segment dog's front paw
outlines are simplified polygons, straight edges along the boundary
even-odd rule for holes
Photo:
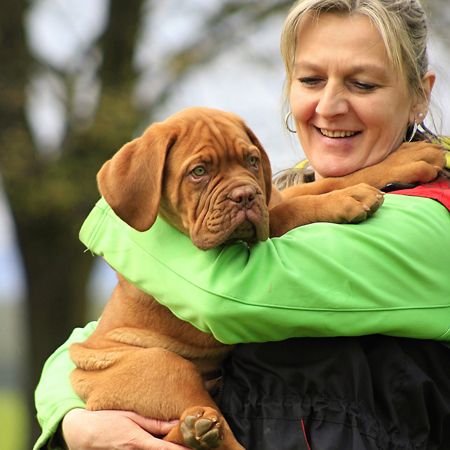
[[[385,184],[390,182],[409,183],[426,183],[434,180],[445,166],[445,158],[444,153],[439,145],[423,141],[424,142],[414,142],[402,144],[399,149],[392,153],[380,164],[384,169],[382,173],[384,177]]]
[[[195,450],[202,450],[213,449],[219,447],[223,439],[223,429],[221,415],[215,409],[207,407],[194,407],[186,410],[181,419],[180,430],[186,445]]]
[[[329,212],[333,211],[335,215],[334,220],[337,223],[358,223],[366,219],[377,211],[383,202],[383,193],[377,189],[371,186],[362,183],[354,186],[332,192],[328,194],[333,201]]]

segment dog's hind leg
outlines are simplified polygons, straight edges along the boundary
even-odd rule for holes
[[[116,409],[133,411],[143,416],[163,420],[182,419],[167,436],[166,440],[188,446],[194,449],[242,450],[242,447],[238,444],[215,403],[205,388],[203,380],[195,364],[174,353],[161,348],[134,348],[134,349],[117,353],[115,362],[102,370],[85,370],[78,368],[72,373],[72,380],[76,391],[85,400],[88,409],[95,410]],[[98,349],[97,357],[101,358],[103,351]]]
[[[179,418],[184,410],[189,406],[201,404],[208,406],[216,406],[204,388],[202,378],[194,364],[174,353],[161,348],[133,348],[126,351],[117,352],[112,358],[111,351],[95,350],[97,359],[101,361],[107,354],[108,358],[108,364],[98,365],[79,364],[72,374],[72,380],[75,390],[86,403],[88,409],[94,410],[117,409],[133,411],[143,416],[165,420]]]

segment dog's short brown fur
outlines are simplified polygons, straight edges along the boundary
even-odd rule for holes
[[[363,220],[382,204],[382,196],[378,189],[388,182],[428,181],[434,179],[443,163],[443,156],[438,147],[427,144],[413,144],[404,146],[382,163],[339,179],[327,179],[279,192],[272,187],[269,160],[260,142],[240,118],[232,114],[203,108],[191,108],[149,127],[143,135],[122,147],[113,158],[105,163],[98,175],[99,190],[119,217],[138,230],[147,230],[153,225],[157,214],[190,237],[197,247],[206,249],[237,239],[251,243],[280,235],[296,226],[317,221],[356,222]],[[230,348],[218,342],[211,336],[176,318],[169,310],[128,282],[119,274],[119,281],[103,313],[97,329],[84,343],[71,345],[70,353],[77,367],[71,377],[76,391],[92,410],[109,409],[132,410],[144,416],[166,420],[180,418],[180,422],[164,439],[198,449],[242,450],[205,387],[205,379],[217,370]],[[357,184],[364,180],[376,187]]]

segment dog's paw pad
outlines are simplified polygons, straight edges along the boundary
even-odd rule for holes
[[[216,448],[221,444],[222,438],[222,428],[216,412],[209,408],[198,408],[194,416],[190,414],[185,416],[180,425],[181,432],[186,445],[196,450],[206,450]]]

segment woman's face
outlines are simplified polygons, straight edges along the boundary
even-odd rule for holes
[[[300,142],[307,158],[315,169],[317,177],[341,176],[381,161],[403,141],[408,123],[414,120],[413,102],[404,78],[397,74],[389,62],[384,44],[379,33],[366,16],[360,15],[350,16],[325,13],[316,20],[305,18],[299,30],[293,79],[290,91],[290,104]]]

